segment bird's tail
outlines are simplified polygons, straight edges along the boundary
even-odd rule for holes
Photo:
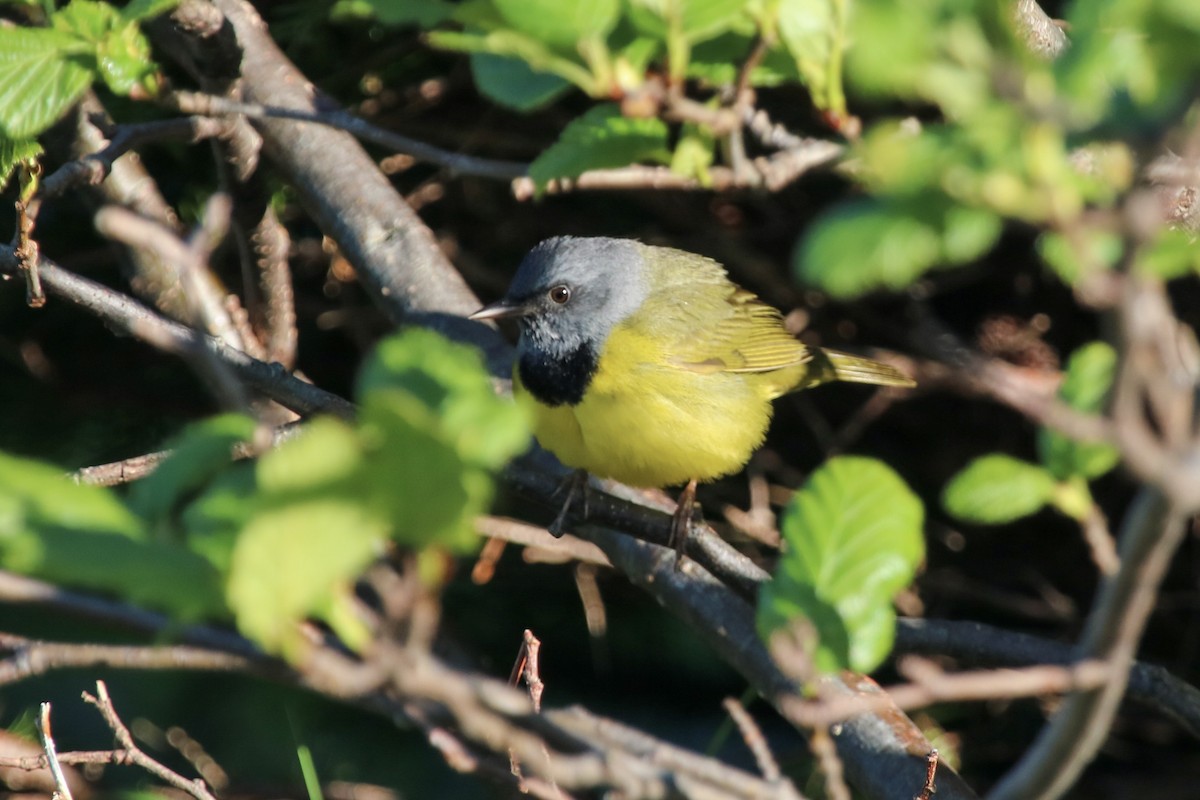
[[[914,387],[917,383],[911,378],[890,365],[877,361],[832,350],[824,349],[823,353],[828,359],[836,380],[848,382],[899,387]]]
[[[890,365],[870,359],[823,348],[809,348],[810,359],[804,365],[804,371],[796,383],[787,387],[783,390],[791,393],[835,381],[901,387],[915,387],[917,382]]]

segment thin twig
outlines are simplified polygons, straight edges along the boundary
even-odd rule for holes
[[[827,729],[822,728],[814,731],[809,738],[809,747],[816,759],[818,769],[824,781],[824,793],[829,800],[851,800],[851,794],[845,781],[843,765],[833,741]]]
[[[84,701],[96,707],[114,734],[116,739],[127,752],[131,761],[170,785],[199,800],[217,800],[200,777],[190,781],[144,753],[135,743],[132,735],[119,717],[113,705],[104,682],[96,681],[97,695],[93,696],[86,692],[82,694]]]
[[[44,179],[39,187],[38,196],[42,198],[54,198],[79,185],[97,185],[109,176],[117,159],[139,145],[154,141],[181,140],[187,143],[194,143],[220,135],[228,125],[227,121],[199,116],[190,116],[142,123],[128,123],[115,126],[109,133],[109,143],[101,150],[67,162]]]
[[[87,764],[101,764],[128,765],[134,763],[130,760],[128,751],[121,749],[98,751],[72,751],[54,754],[60,764],[72,765]],[[0,767],[31,771],[41,770],[49,768],[49,756],[43,753],[42,755],[18,757],[0,756]]]
[[[202,336],[184,326],[159,316],[131,298],[93,281],[71,273],[43,256],[40,262],[41,277],[48,291],[85,309],[118,330],[147,342],[182,353],[198,346],[212,349],[249,386],[300,414],[323,412],[347,418],[354,417],[354,406],[343,399],[293,377],[281,367],[256,360],[212,337]],[[0,245],[0,273],[16,274],[17,265],[12,248]]]
[[[343,110],[313,111],[297,108],[287,108],[251,102],[242,102],[215,95],[183,91],[175,91],[164,100],[168,105],[184,113],[211,116],[237,115],[255,119],[281,119],[320,124],[350,133],[357,137],[445,168],[453,174],[504,180],[509,180],[527,174],[528,164],[481,158],[447,151],[376,126]]]
[[[936,791],[935,781],[939,757],[939,751],[935,748],[927,754],[928,769],[924,785],[919,793],[914,796],[913,800],[932,800],[932,797]]]
[[[722,704],[737,727],[744,742],[753,755],[761,773],[766,780],[772,782],[781,780],[782,774],[765,737],[753,718],[738,699],[730,697],[723,700]]]
[[[48,701],[40,704],[38,723],[39,733],[45,753],[46,762],[52,774],[55,786],[54,800],[73,800],[73,796],[63,771],[57,755],[55,742],[52,735],[50,719],[51,705]]]

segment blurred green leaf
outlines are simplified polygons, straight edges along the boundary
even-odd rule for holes
[[[840,0],[780,0],[778,11],[778,28],[781,39],[795,61],[798,69],[818,108],[840,115],[847,111],[842,83],[842,59],[846,35],[844,7],[848,4]]]
[[[503,18],[513,29],[554,47],[572,46],[589,37],[604,38],[616,24],[619,11],[619,0],[576,0],[566,3],[556,0],[491,0]]]
[[[74,483],[56,467],[0,454],[0,567],[70,586],[106,591],[130,601],[173,612],[186,619],[217,613],[223,608],[216,573],[205,560],[181,548],[148,541],[141,521],[108,489]]]
[[[170,516],[183,501],[210,481],[233,461],[232,451],[235,445],[248,441],[253,437],[256,426],[255,420],[240,414],[225,414],[190,425],[179,435],[164,446],[171,453],[149,476],[133,484],[129,496],[129,507],[145,520],[151,531],[166,532],[163,528],[170,520]]]
[[[485,53],[472,53],[470,59],[471,71],[477,87],[487,97],[502,106],[524,112],[532,111],[549,104],[566,92],[572,86],[565,79],[557,75],[534,71],[522,60]]]
[[[923,504],[888,466],[879,461],[858,457],[838,457],[825,462],[795,496],[782,517],[781,528],[786,547],[772,579],[760,593],[757,618],[760,635],[767,640],[776,629],[787,627],[796,617],[804,617],[815,627],[819,643],[813,655],[815,667],[824,674],[847,668],[866,673],[875,668],[890,651],[894,635],[894,613],[891,604],[894,594],[909,583],[924,555]]]
[[[1116,370],[1117,356],[1112,347],[1102,342],[1092,342],[1077,349],[1068,360],[1062,385],[1058,393],[1059,398],[1072,407],[1085,413],[1099,413],[1104,410]],[[1077,475],[1090,479],[1098,477],[1112,469],[1119,461],[1119,453],[1115,447],[1105,443],[1077,441],[1043,427],[1038,434],[1038,449],[1041,460],[1055,477],[1063,480]]]
[[[374,507],[391,522],[398,540],[421,547],[433,541],[456,550],[475,546],[476,541],[469,522],[490,503],[492,492],[491,472],[528,447],[531,427],[526,408],[496,395],[478,351],[422,329],[411,329],[381,342],[359,375],[357,393],[362,405],[362,436],[368,452],[366,476]]]
[[[529,174],[540,188],[555,178],[573,178],[589,170],[620,167],[645,161],[669,163],[670,153],[667,143],[667,126],[657,118],[625,118],[616,104],[602,104],[594,107],[567,125],[556,143],[546,150],[531,164]]]
[[[41,146],[35,139],[11,139],[0,132],[0,191],[3,191],[11,177],[15,172],[18,166],[24,163],[32,163],[44,153]]]
[[[556,75],[573,84],[589,95],[594,96],[608,91],[609,87],[601,85],[589,68],[581,63],[577,54],[566,55],[556,52],[543,43],[529,36],[516,31],[499,30],[483,33],[470,29],[465,32],[435,31],[428,33],[428,41],[436,47],[470,53],[481,53],[514,58],[524,61],[532,72]]]
[[[258,488],[268,496],[281,497],[316,492],[341,491],[355,483],[363,466],[362,447],[357,434],[349,425],[331,417],[319,417],[306,424],[301,432],[259,458],[256,474]]]
[[[256,474],[257,464],[245,461],[233,465],[214,478],[205,489],[181,511],[180,520],[189,549],[205,558],[224,576],[228,573],[232,552],[239,534],[258,508],[260,496],[257,491]]]
[[[129,22],[139,22],[150,19],[172,10],[179,4],[181,0],[133,0],[120,9],[121,18]]]
[[[266,510],[256,515],[239,536],[232,555],[227,586],[227,599],[236,616],[239,630],[267,650],[295,660],[303,654],[303,642],[295,623],[312,615],[339,624],[338,634],[347,644],[362,643],[365,633],[330,610],[352,591],[354,579],[383,548],[385,526],[359,504],[334,497],[324,497]]]
[[[1002,454],[989,454],[976,459],[954,476],[944,489],[942,499],[943,505],[951,515],[968,522],[983,524],[1004,524],[1037,512],[1053,499],[1057,483],[1054,477],[1043,467]]]
[[[528,413],[523,406],[496,395],[489,374],[477,349],[453,342],[429,330],[414,328],[381,341],[363,368],[357,382],[357,395],[366,406],[377,398],[396,393],[415,398],[437,418],[437,429],[469,463],[492,469],[498,468],[528,447],[531,434]]]
[[[991,248],[1001,232],[1000,218],[987,210],[947,204],[934,195],[890,203],[867,199],[842,204],[818,218],[797,248],[793,261],[799,279],[840,298],[855,297],[877,289],[903,289],[933,267],[964,263],[977,258]]]
[[[1116,265],[1124,249],[1124,245],[1121,236],[1115,232],[1088,228],[1079,231],[1072,237],[1059,233],[1047,232],[1039,236],[1036,244],[1038,252],[1043,261],[1068,285],[1073,285],[1092,270],[1107,270]]]
[[[92,70],[94,47],[74,34],[59,30],[0,27],[0,134],[11,140],[29,139],[39,134],[65,114],[91,84],[94,74]]]
[[[1136,268],[1143,273],[1157,277],[1163,280],[1171,280],[1200,272],[1200,245],[1195,234],[1189,231],[1165,228],[1160,230],[1156,238],[1140,251],[1135,262]]]
[[[414,25],[427,29],[452,18],[455,12],[456,6],[443,0],[337,0],[330,11],[331,18],[336,19],[348,17],[374,17],[382,23],[395,26]]]
[[[694,178],[703,186],[711,186],[711,177],[708,171],[713,162],[715,141],[713,136],[706,128],[690,123],[684,125],[672,157],[670,166],[673,173]]]
[[[674,28],[690,43],[711,39],[729,30],[745,15],[750,4],[747,0],[627,0],[627,15],[636,28],[645,34],[660,40],[666,40]]]
[[[129,22],[115,29],[99,42],[96,56],[100,74],[110,90],[119,95],[129,95],[140,87],[151,93],[156,91],[155,77],[157,73],[157,65],[152,61],[149,43],[136,24]]]

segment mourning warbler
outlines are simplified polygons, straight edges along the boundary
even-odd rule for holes
[[[915,383],[893,367],[872,360],[802,344],[785,329],[782,314],[730,280],[721,264],[699,255],[624,239],[560,237],[541,242],[523,259],[505,297],[470,316],[475,320],[517,318],[521,328],[513,374],[514,394],[534,407],[536,440],[568,466],[642,488],[686,484],[672,534],[687,535],[697,481],[708,481],[739,470],[765,439],[775,397],[835,380],[906,387]]]

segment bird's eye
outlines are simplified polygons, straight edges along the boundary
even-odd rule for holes
[[[571,292],[569,287],[565,285],[557,285],[549,290],[548,295],[553,302],[560,305],[568,302],[571,296]]]

